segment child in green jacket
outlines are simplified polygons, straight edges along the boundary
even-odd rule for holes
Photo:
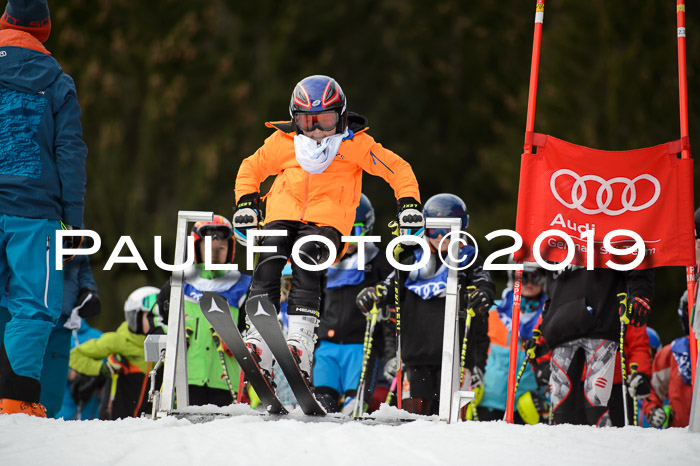
[[[150,413],[151,407],[147,397],[148,373],[151,369],[151,363],[147,363],[144,358],[144,344],[143,317],[155,303],[159,291],[156,287],[144,286],[131,293],[125,303],[124,308],[126,319],[115,332],[107,332],[97,339],[90,340],[76,347],[71,351],[69,364],[72,369],[85,376],[105,376],[108,380],[102,400],[99,417],[103,420],[111,420],[129,417],[138,417],[142,413]]]
[[[222,216],[216,214],[211,222],[196,222],[190,234],[195,238],[195,264],[185,271],[184,298],[184,306],[187,341],[187,367],[190,405],[203,405],[212,404],[218,406],[230,405],[237,396],[240,369],[233,355],[225,346],[203,315],[199,303],[204,291],[218,292],[228,300],[233,319],[237,324],[244,321],[239,313],[247,294],[251,279],[249,275],[230,270],[207,270],[205,266],[205,236],[212,237],[211,255],[213,264],[232,264],[235,256],[235,245],[232,227],[229,221]],[[160,291],[157,302],[148,316],[148,332],[155,334],[166,334],[169,310],[170,285],[168,281]]]

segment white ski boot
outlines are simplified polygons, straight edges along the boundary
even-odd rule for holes
[[[247,316],[246,317],[246,323],[248,326],[245,339],[245,343],[252,355],[256,357],[259,366],[266,378],[272,383],[274,379],[273,369],[274,361],[273,355],[267,344],[263,339],[261,335]]]
[[[291,352],[295,357],[300,368],[306,377],[307,381],[311,382],[312,367],[313,361],[314,348],[316,340],[315,329],[319,323],[319,318],[309,315],[288,315],[288,331],[287,342]]]

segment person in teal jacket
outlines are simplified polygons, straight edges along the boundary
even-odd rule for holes
[[[477,406],[478,419],[483,421],[503,419],[506,407],[508,371],[510,352],[509,348],[513,301],[512,283],[503,292],[501,300],[489,314],[489,326],[490,348],[484,376],[483,396]],[[543,291],[545,272],[534,263],[524,263],[521,293],[521,307],[519,321],[519,337],[522,342],[532,337],[532,333],[541,315],[546,297]],[[515,396],[516,406],[514,421],[519,424],[534,424],[540,422],[540,411],[543,407],[543,401],[533,368],[528,364],[520,379]],[[516,367],[520,368],[526,358],[526,354],[519,346]]]
[[[90,340],[76,347],[71,351],[69,364],[72,369],[85,376],[104,376],[107,380],[101,403],[99,418],[103,420],[112,420],[130,417],[138,417],[142,414],[151,412],[151,404],[148,400],[148,375],[152,366],[152,362],[146,362],[144,356],[144,346],[145,336],[142,323],[145,315],[155,303],[159,289],[151,286],[144,286],[131,293],[124,304],[125,320],[114,332],[107,332],[97,339]]]
[[[196,222],[191,232],[195,240],[195,262],[192,267],[185,271],[184,306],[187,341],[187,365],[190,405],[202,405],[211,404],[219,406],[230,405],[237,397],[240,369],[233,355],[225,346],[203,315],[199,302],[204,291],[217,292],[225,297],[228,301],[234,321],[240,326],[244,321],[241,312],[251,280],[250,276],[237,271],[207,270],[204,262],[205,244],[204,237],[208,236],[212,238],[212,264],[232,264],[235,256],[235,245],[231,223],[221,215],[215,215],[212,222]],[[157,302],[148,316],[147,328],[150,334],[167,333],[167,327],[169,308],[170,284],[168,281],[161,289]]]
[[[45,408],[40,404],[42,392],[40,379],[47,342],[61,314],[62,294],[62,273],[55,261],[57,230],[82,227],[86,178],[85,161],[88,149],[83,141],[79,106],[74,83],[42,43],[47,40],[51,29],[50,15],[46,0],[9,0],[0,22],[0,290],[9,282],[8,309],[11,317],[1,337],[0,348],[0,413],[9,414],[20,412],[45,417]]]

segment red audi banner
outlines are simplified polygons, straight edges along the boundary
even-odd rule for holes
[[[691,158],[679,159],[678,154],[685,146],[679,141],[631,151],[602,151],[579,146],[546,135],[533,133],[528,138],[537,149],[536,154],[522,154],[516,228],[523,240],[523,247],[514,254],[517,261],[535,261],[537,254],[541,260],[610,269],[610,261],[615,264],[631,264],[643,253],[644,259],[634,268],[646,268],[662,266],[686,266],[695,264],[694,239],[693,162]]]

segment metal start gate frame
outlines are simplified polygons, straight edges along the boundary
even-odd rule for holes
[[[448,423],[458,422],[460,418],[459,414],[462,407],[474,399],[474,391],[460,391],[460,362],[459,331],[458,324],[459,294],[458,271],[454,268],[450,268],[448,272],[446,291],[442,357],[440,390],[439,419]],[[459,266],[451,258],[459,258],[460,243],[457,239],[461,228],[461,218],[426,218],[425,228],[449,228],[452,235],[449,246],[448,263],[452,267]]]
[[[155,417],[161,418],[173,414],[176,397],[178,410],[189,406],[185,331],[183,326],[184,316],[184,271],[173,271],[171,279],[171,284],[168,329],[165,356],[162,389],[154,407]],[[460,391],[459,335],[458,320],[459,292],[458,275],[457,269],[450,269],[447,277],[440,392],[439,419],[450,423],[460,421],[459,410],[474,398],[473,391]],[[178,216],[174,261],[174,265],[184,264],[186,257],[186,241],[189,222],[209,221],[213,220],[213,212],[191,211],[179,211]],[[427,218],[425,228],[449,228],[453,239],[457,239],[461,226],[461,218]],[[458,266],[451,258],[459,258],[459,241],[452,240],[449,245],[448,263],[454,267]]]
[[[173,412],[176,392],[178,409],[189,406],[185,328],[183,324],[184,318],[184,295],[183,291],[184,279],[184,270],[172,272],[171,283],[167,340],[166,347],[162,388],[157,407],[153,407],[157,418],[165,417]],[[188,222],[213,221],[214,212],[190,211],[178,211],[178,217],[174,261],[174,265],[184,264],[186,260],[186,246]]]

